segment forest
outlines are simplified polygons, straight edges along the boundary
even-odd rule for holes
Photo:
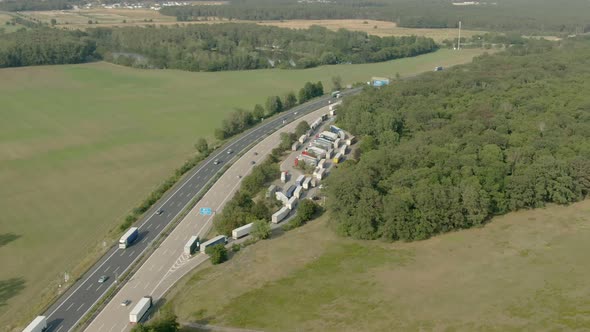
[[[286,0],[271,1],[265,0],[233,0],[229,5],[219,6],[192,6],[168,7],[161,10],[162,14],[176,17],[178,21],[202,20],[208,17],[222,17],[230,19],[255,20],[324,19],[372,19],[396,22],[398,26],[412,28],[455,28],[461,20],[464,28],[469,29],[540,34],[565,34],[590,32],[590,22],[587,14],[590,9],[588,2],[583,0],[567,0],[567,5],[560,1],[544,0],[499,0],[474,6],[453,6],[451,1],[429,0],[416,1],[410,0],[371,0],[361,1],[343,0],[324,3],[302,3]]]
[[[340,165],[327,180],[328,202],[335,228],[341,234],[361,239],[420,240],[439,233],[482,225],[494,216],[521,209],[539,208],[549,203],[566,204],[586,198],[590,190],[590,94],[583,92],[590,91],[590,38],[579,37],[557,43],[530,40],[527,44],[510,47],[506,52],[478,57],[473,63],[437,73],[430,73],[380,89],[370,89],[347,101],[339,110],[338,124],[362,139],[356,157]]]
[[[65,31],[48,28],[33,29],[10,34],[0,35],[0,67],[7,67],[29,65],[84,62],[89,59],[98,57],[117,64],[145,68],[169,68],[193,71],[241,70],[278,67],[283,68],[306,68],[327,64],[379,62],[431,52],[437,49],[436,43],[430,38],[412,36],[404,37],[382,37],[370,36],[363,32],[340,30],[336,32],[316,26],[306,30],[296,30],[247,24],[226,24],[155,27],[93,28],[86,31]]]

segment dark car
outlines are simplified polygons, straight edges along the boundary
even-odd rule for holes
[[[216,165],[220,164],[221,161],[219,160],[215,160],[214,163]]]
[[[251,163],[253,166],[256,162],[255,161],[251,161]]]
[[[160,210],[157,210],[155,214],[158,215],[159,215],[163,214],[164,210],[162,209],[158,209]]]
[[[103,276],[100,277],[98,281],[98,283],[104,283],[107,279],[108,281],[108,276],[103,275]]]

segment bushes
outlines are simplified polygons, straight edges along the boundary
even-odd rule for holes
[[[291,220],[282,227],[286,231],[299,227],[303,225],[308,221],[313,219],[317,213],[321,212],[321,207],[310,199],[303,199],[300,203],[297,209],[297,215]]]
[[[228,259],[227,249],[226,249],[224,244],[217,244],[206,248],[205,253],[210,256],[211,262],[215,265],[220,264],[224,262]]]

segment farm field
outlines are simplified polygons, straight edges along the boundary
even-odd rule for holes
[[[227,262],[218,266],[203,265],[173,289],[169,303],[182,322],[195,322],[268,331],[458,331],[587,330],[590,326],[590,319],[587,314],[590,309],[590,287],[587,282],[590,266],[582,263],[590,246],[590,199],[568,207],[556,206],[536,210],[513,213],[494,219],[485,227],[446,234],[424,241],[409,243],[386,243],[378,241],[358,241],[338,237],[328,227],[328,215],[301,228],[243,249]]]
[[[45,11],[27,12],[21,14],[49,23],[52,19],[56,19],[58,25],[69,28],[82,29],[99,26],[125,26],[153,24],[160,25],[171,25],[228,23],[228,20],[219,18],[207,21],[185,22],[177,22],[175,17],[162,15],[157,11],[146,9],[109,9],[101,8],[99,9],[56,11]],[[458,37],[458,29],[417,29],[397,27],[396,23],[391,22],[372,20],[342,19],[340,20],[295,20],[273,21],[253,21],[231,20],[235,23],[253,23],[295,29],[306,29],[313,25],[322,26],[332,30],[337,30],[342,28],[354,31],[362,31],[372,35],[381,36],[403,36],[416,35],[429,37],[439,42],[445,39],[452,39]],[[462,29],[461,35],[466,38],[485,32],[479,31]],[[99,23],[88,24],[89,20]]]
[[[9,330],[14,322],[23,322],[42,309],[37,305],[56,295],[65,272],[74,277],[90,265],[103,250],[103,241],[110,246],[118,236],[110,231],[120,224],[127,212],[146,196],[194,151],[193,145],[199,137],[211,138],[213,131],[225,116],[236,107],[250,108],[272,94],[281,95],[291,90],[297,90],[307,81],[323,81],[328,90],[332,76],[340,75],[344,82],[366,81],[372,76],[406,76],[430,70],[437,65],[448,66],[468,62],[484,50],[464,50],[460,52],[441,50],[424,56],[374,64],[326,66],[304,70],[263,70],[234,72],[196,73],[168,70],[138,70],[104,63],[0,69],[0,94],[0,177],[0,263],[0,284],[5,291],[0,292],[0,325]]]
[[[0,11],[0,33],[5,32],[3,33],[8,33],[13,32],[19,29],[25,27],[21,25],[20,24],[14,25],[7,25],[7,22],[11,22],[12,16],[8,13]]]

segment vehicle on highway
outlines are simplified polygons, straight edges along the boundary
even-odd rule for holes
[[[105,281],[108,280],[108,276],[104,275],[103,275],[99,278],[98,282],[101,283],[107,282]]]
[[[47,327],[47,321],[46,316],[38,316],[22,331],[25,332],[39,332],[46,331]]]
[[[121,302],[121,306],[128,306],[131,302],[131,300],[127,300],[129,299],[125,300]]]
[[[237,177],[239,180],[242,176],[241,175],[237,175]]]
[[[129,315],[129,321],[131,324],[135,324],[141,321],[141,320],[146,313],[152,305],[152,297],[150,296],[143,296],[145,297],[141,298],[137,304],[132,310]]]
[[[258,152],[254,152],[254,155],[257,156],[258,154]]]
[[[251,161],[251,163],[253,166],[256,162],[255,161]]]
[[[154,214],[158,215],[162,215],[164,211],[163,209],[160,209]]]
[[[215,166],[216,165],[220,164],[221,161],[217,159],[215,160],[214,161]]]
[[[233,150],[229,149],[227,152],[227,154],[232,154],[233,152]]]
[[[281,122],[284,124],[287,122],[285,119]]]
[[[120,249],[124,249],[130,246],[138,237],[139,236],[138,227],[132,227],[120,238],[119,243],[119,247]]]
[[[299,112],[294,112],[294,115],[297,115],[298,113]]]

